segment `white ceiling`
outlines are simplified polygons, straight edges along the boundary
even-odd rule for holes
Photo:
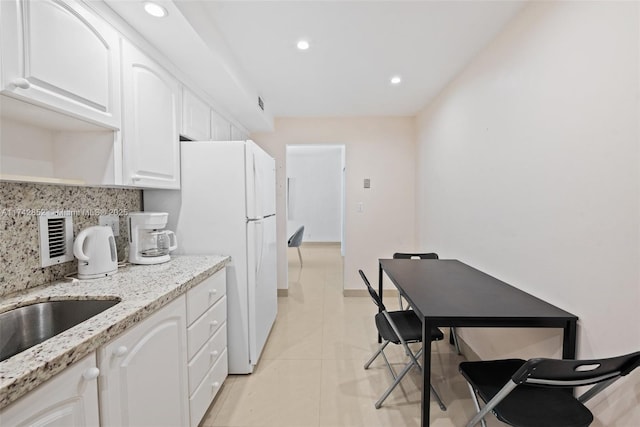
[[[524,1],[475,0],[469,1],[423,1],[381,0],[329,1],[324,0],[282,1],[158,0],[170,10],[169,18],[153,22],[141,12],[141,1],[103,0],[114,10],[186,73],[200,87],[250,130],[266,130],[272,117],[324,116],[396,116],[413,115],[426,106],[505,25],[524,5]],[[311,47],[306,52],[296,49],[296,42],[302,38],[309,40]],[[267,107],[265,115],[256,108],[257,94],[263,98]],[[402,75],[403,83],[393,87],[388,81],[394,74]]]
[[[211,19],[240,66],[265,100],[274,116],[351,116],[374,115],[413,115],[430,102],[443,88],[504,26],[522,8],[523,2],[509,1],[389,1],[208,1],[204,3]],[[300,37],[309,40],[311,48],[300,52],[295,46]],[[398,86],[389,85],[389,78],[395,74],[402,75],[403,83]]]

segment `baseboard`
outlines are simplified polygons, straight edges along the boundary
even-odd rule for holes
[[[340,247],[342,243],[338,242],[303,242],[301,246],[304,247],[316,247],[320,246],[329,247]]]
[[[457,337],[458,339],[458,344],[460,348],[461,353],[462,353],[467,361],[477,361],[481,360],[478,354],[458,335]]]
[[[343,289],[343,297],[369,297],[369,292],[365,289]],[[384,289],[383,292],[383,297],[397,297],[399,292],[395,289]]]
[[[281,288],[277,289],[277,296],[280,297],[288,297],[288,289],[279,289]]]

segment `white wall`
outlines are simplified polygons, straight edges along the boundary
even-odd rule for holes
[[[55,178],[71,180],[92,184],[115,183],[114,146],[114,133],[110,131],[75,131],[53,130],[16,121],[9,118],[1,118],[0,123],[0,174],[26,177]],[[85,162],[78,162],[82,158]]]
[[[411,118],[394,118],[377,117],[373,118],[289,118],[275,119],[275,132],[251,134],[252,139],[277,159],[277,230],[279,243],[278,262],[278,288],[287,288],[287,229],[285,210],[286,160],[286,144],[344,144],[346,161],[346,197],[344,281],[344,289],[364,289],[357,271],[362,268],[372,281],[377,281],[378,258],[391,256],[394,251],[415,250],[415,121]],[[371,188],[364,190],[363,178],[371,178]],[[363,212],[357,212],[357,203],[363,203]]]
[[[433,247],[445,258],[457,258],[578,315],[578,358],[602,357],[640,350],[640,153],[639,146],[640,14],[638,2],[532,2],[446,90],[437,101],[418,116],[418,224],[420,244]],[[558,332],[547,331],[463,329],[461,335],[482,358],[518,356],[560,356]],[[635,372],[605,395],[589,403],[601,426],[640,426],[640,372]]]
[[[0,173],[12,175],[24,175],[48,177],[56,177],[53,160],[53,147],[54,133],[48,130],[3,118],[0,122]]]
[[[287,209],[288,215],[287,235],[291,235],[301,226],[305,226],[304,242],[341,242],[342,178],[343,146],[314,145],[314,146],[288,145],[286,158],[289,192]]]

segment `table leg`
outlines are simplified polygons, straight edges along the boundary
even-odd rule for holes
[[[378,278],[379,282],[379,286],[378,293],[381,301],[383,301],[383,271],[381,263],[379,263],[379,274]],[[382,338],[380,334],[378,334],[378,343],[382,343]],[[379,308],[379,313],[383,311]]]
[[[575,320],[570,320],[565,322],[565,325],[563,329],[563,334],[562,359],[576,359],[576,351],[577,329],[577,325]],[[575,388],[567,388],[566,391],[575,397]]]
[[[567,321],[563,330],[563,350],[562,359],[576,359],[576,349],[577,329],[577,325],[575,320]]]
[[[423,382],[422,389],[421,410],[422,408],[421,426],[424,427],[429,426],[430,420],[430,390],[431,362],[431,322],[425,318],[422,323],[422,342],[423,346],[422,363]]]

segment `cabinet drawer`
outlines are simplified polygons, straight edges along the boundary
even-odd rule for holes
[[[188,359],[191,360],[196,353],[203,345],[222,325],[226,320],[227,307],[226,302],[226,296],[221,299],[203,315],[187,329],[188,351]]]
[[[207,279],[187,292],[187,324],[190,325],[200,316],[204,313],[218,300],[226,293],[226,271],[223,269]]]
[[[189,390],[190,397],[194,392],[212,366],[219,360],[227,345],[227,327],[224,323],[215,334],[200,350],[193,358],[188,365]]]
[[[209,372],[204,380],[196,390],[190,400],[190,421],[191,427],[196,427],[219,391],[223,383],[227,376],[228,370],[228,366],[227,351],[225,350]]]

